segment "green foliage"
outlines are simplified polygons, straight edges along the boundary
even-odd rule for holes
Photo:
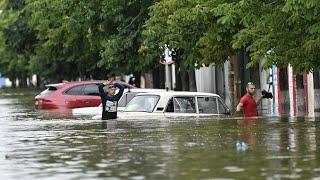
[[[265,57],[265,68],[273,65],[284,66],[290,64],[299,72],[306,72],[320,67],[319,55],[320,41],[320,1],[314,0],[223,0],[97,0],[0,0],[0,72],[11,78],[28,76],[35,73],[51,81],[58,81],[62,79],[91,78],[101,79],[114,73],[119,74],[133,73],[137,71],[155,69],[159,64],[159,59],[161,55],[160,47],[168,44],[175,49],[177,65],[182,69],[191,69],[212,63],[219,65],[223,64],[228,58],[239,52],[246,52],[250,54],[251,60],[248,67],[252,66]]]
[[[231,40],[232,36],[239,28],[239,18],[236,13],[236,7],[233,2],[230,2],[218,0],[213,1],[205,0],[198,1],[190,0],[166,0],[158,3],[151,7],[150,18],[145,24],[144,37],[144,43],[140,50],[146,54],[152,54],[154,59],[155,59],[159,46],[163,46],[165,44],[169,44],[176,49],[178,53],[176,58],[182,68],[190,68],[199,67],[203,64],[207,65],[214,62],[218,65],[223,63],[231,55],[235,53],[231,46]]]
[[[240,16],[245,17],[245,14],[250,14],[252,21],[248,23],[243,23],[244,27],[240,32],[236,34],[233,43],[233,48],[245,48],[250,53],[252,60],[250,66],[260,61],[261,58],[265,58],[266,62],[265,67],[269,67],[273,65],[282,66],[292,65],[296,71],[301,73],[310,71],[320,67],[319,58],[319,27],[319,14],[320,2],[316,0],[301,1],[297,0],[277,1],[261,1],[251,0],[241,4],[240,9]],[[242,22],[248,22],[248,21],[243,18]]]
[[[31,15],[29,23],[37,33],[38,44],[37,45],[36,51],[30,62],[30,65],[35,72],[52,79],[75,79],[79,77],[85,78],[106,76],[106,71],[101,68],[97,67],[97,62],[100,58],[99,54],[101,50],[101,40],[105,38],[103,29],[101,29],[103,20],[98,12],[102,12],[101,1],[71,0],[62,1],[58,0],[29,0],[26,9]]]
[[[247,51],[251,57],[251,61],[248,67],[252,66],[257,63],[264,57],[266,60],[265,68],[273,65],[282,66],[286,66],[290,64],[299,72],[305,72],[319,67],[319,36],[320,28],[319,18],[320,2],[316,0],[309,0],[305,1],[295,0],[280,1],[268,0],[264,1],[256,0],[203,0],[199,1],[189,0],[163,0],[151,7],[150,19],[146,22],[144,32],[144,43],[139,50],[146,56],[151,55],[155,60],[159,45],[169,44],[179,51],[177,58],[184,62],[181,64],[187,67],[194,67],[194,65],[215,63],[217,65],[221,64],[229,57],[240,51]]]
[[[24,74],[30,74],[34,73],[39,75],[50,81],[59,81],[63,79],[73,80],[79,77],[84,78],[93,78],[97,79],[104,78],[114,73],[130,73],[141,70],[146,67],[144,61],[138,52],[141,42],[141,28],[148,16],[148,8],[154,1],[126,0],[103,1],[95,0],[29,0],[23,1],[15,0],[13,1],[1,1],[3,12],[0,19],[2,23],[0,33],[2,40],[0,47],[1,62],[3,69],[1,72],[16,74],[18,70]]]
[[[53,79],[55,77],[74,79],[79,76],[85,78],[104,78],[114,73],[118,74],[131,73],[136,70],[141,70],[143,66],[137,66],[137,61],[142,61],[137,51],[140,46],[140,29],[147,16],[147,9],[152,1],[144,1],[134,0],[130,1],[118,0],[111,1],[87,0],[28,0],[27,10],[31,15],[31,19],[29,23],[36,31],[39,42],[37,46],[35,55],[32,58],[30,64],[32,68],[36,72]]]
[[[34,47],[33,48],[35,38],[34,33],[31,28],[27,24],[28,19],[28,15],[23,9],[23,7],[25,2],[21,0],[8,0],[6,1],[2,1],[1,6],[0,27],[0,72],[6,76],[12,79],[17,78],[26,78],[29,73],[28,65],[28,61],[30,57],[30,53],[33,51]]]
[[[148,17],[148,7],[155,2],[152,0],[143,0],[145,1],[137,0],[125,0],[120,1],[113,1],[105,4],[104,9],[108,9],[112,10],[107,12],[106,17],[110,18],[107,22],[112,25],[113,31],[108,31],[108,38],[102,43],[103,50],[101,54],[103,58],[99,61],[99,65],[108,68],[106,69],[118,70],[114,73],[131,73],[136,71],[140,71],[150,67],[143,57],[138,53],[138,50],[141,45],[141,36],[142,26]]]

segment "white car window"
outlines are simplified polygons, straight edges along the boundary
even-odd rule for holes
[[[159,99],[159,97],[154,95],[149,95],[147,96],[136,96],[129,102],[127,106],[124,110],[126,112],[152,112],[154,109]]]
[[[199,113],[202,114],[218,114],[217,99],[216,97],[199,97],[197,98],[198,102]]]
[[[193,97],[174,97],[173,100],[174,112],[179,113],[196,113],[195,100],[195,98]]]
[[[131,93],[127,93],[123,94],[123,95],[120,99],[118,103],[118,107],[127,107],[125,106],[129,103],[127,102],[130,102],[135,95],[139,93],[140,92],[129,92]]]

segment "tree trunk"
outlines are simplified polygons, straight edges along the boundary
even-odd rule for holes
[[[177,79],[176,77],[176,86],[175,90],[177,91],[181,91],[182,90],[182,86],[181,75],[182,74],[181,71],[178,70],[177,65],[176,68],[176,73],[177,71],[176,75]]]
[[[160,88],[160,68],[157,68],[152,70],[153,87],[156,88]]]
[[[16,78],[15,77],[12,77],[8,79],[12,82],[12,88],[16,88],[17,87],[16,82]]]
[[[189,91],[195,92],[197,91],[196,87],[195,74],[195,70],[188,70],[189,85]]]
[[[153,85],[153,76],[151,71],[144,73],[145,79],[145,88],[154,88]]]
[[[23,76],[25,77],[21,77],[19,80],[19,87],[23,88],[27,88],[27,77]]]
[[[28,76],[29,85],[27,86],[33,88],[35,86],[32,81],[33,80],[32,75],[30,76]]]
[[[141,76],[141,72],[136,72],[134,73],[133,74],[134,78],[135,76],[135,83],[136,87],[140,88],[141,84],[140,85],[141,81],[141,78],[140,80]]]
[[[165,67],[163,64],[161,67],[160,65],[159,71],[160,83],[160,87],[161,89],[165,89]]]
[[[41,79],[42,78],[38,75],[36,75],[36,87],[39,88],[40,88],[42,84]]]
[[[180,72],[181,83],[182,85],[182,91],[189,91],[189,80],[188,82],[187,72],[183,70]]]
[[[235,103],[237,103],[239,98],[236,92],[237,92],[236,80],[237,78],[235,77],[236,71],[237,70],[235,66],[235,65],[237,58],[234,54],[232,57],[231,55],[230,63],[230,67],[229,82],[230,94],[232,95],[231,100],[231,107],[229,108],[233,109],[235,108],[237,104]]]

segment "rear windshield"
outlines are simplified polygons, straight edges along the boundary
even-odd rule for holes
[[[40,95],[44,95],[42,96],[48,95],[56,91],[58,88],[54,86],[49,86],[48,88],[40,93]]]

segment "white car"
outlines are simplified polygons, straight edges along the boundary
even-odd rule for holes
[[[192,92],[176,91],[171,91],[167,92],[158,92],[138,94],[130,101],[121,113],[118,113],[118,117],[126,119],[131,118],[139,118],[137,117],[146,118],[151,116],[156,117],[162,116],[166,117],[189,116],[221,116],[230,115],[230,111],[223,101],[219,95],[211,93]],[[97,119],[101,118],[101,114],[93,117],[93,119]]]
[[[129,89],[126,93],[125,91],[118,103],[118,110],[119,112],[123,110],[131,99],[136,95],[140,93],[155,92],[164,92],[167,90],[163,89],[149,89],[139,88],[135,88],[133,89]],[[94,115],[101,114],[102,112],[102,104],[98,105],[100,106],[93,107],[89,107],[77,108],[72,109],[72,114],[75,115]]]

